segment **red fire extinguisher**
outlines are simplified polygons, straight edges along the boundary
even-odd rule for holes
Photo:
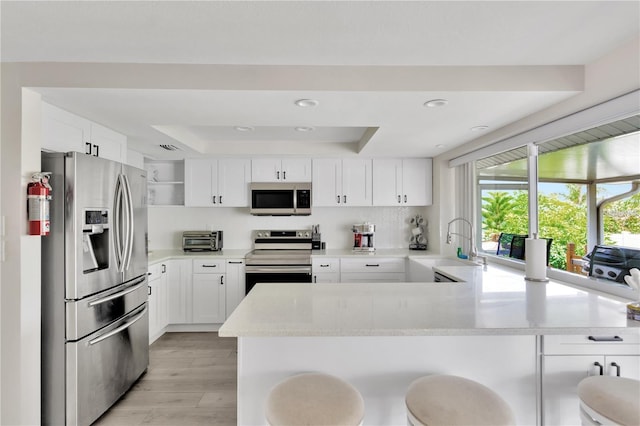
[[[49,202],[51,199],[51,186],[48,184],[50,173],[44,173],[37,173],[32,176],[32,181],[28,184],[27,189],[28,197],[27,195],[28,206],[27,206],[29,225],[29,235],[47,236],[50,232],[50,223]]]

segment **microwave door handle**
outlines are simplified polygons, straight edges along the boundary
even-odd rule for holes
[[[121,234],[122,226],[122,219],[121,215],[122,203],[122,184],[121,177],[119,174],[116,184],[116,189],[114,203],[114,245],[116,265],[118,272],[122,272],[123,255],[122,238]]]
[[[294,187],[293,192],[293,206],[294,212],[297,211],[297,191]]]

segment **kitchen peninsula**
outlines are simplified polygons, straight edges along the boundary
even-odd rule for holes
[[[485,268],[478,266],[440,266],[437,271],[466,281],[454,283],[347,283],[310,285],[288,284],[265,284],[256,286],[220,329],[220,336],[238,337],[238,424],[263,424],[263,402],[271,387],[287,376],[306,371],[318,371],[336,375],[349,381],[361,391],[365,401],[365,425],[405,425],[404,393],[411,380],[426,374],[456,374],[484,383],[502,395],[515,411],[518,424],[558,424],[577,419],[578,410],[571,396],[557,395],[542,389],[552,385],[558,390],[557,374],[551,374],[554,361],[567,355],[579,356],[581,348],[589,346],[588,354],[622,355],[632,371],[640,364],[640,323],[626,319],[624,302],[552,281],[548,283],[529,283],[524,280],[521,271],[492,264]],[[618,336],[621,342],[591,342],[588,337],[599,338]]]

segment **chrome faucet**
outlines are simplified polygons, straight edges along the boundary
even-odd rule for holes
[[[452,243],[452,236],[457,235],[461,237],[469,240],[469,260],[473,260],[479,257],[483,257],[483,261],[486,265],[486,257],[478,256],[477,249],[475,245],[473,224],[472,226],[471,222],[462,217],[458,217],[451,220],[448,224],[446,241],[447,245]],[[469,227],[470,236],[468,238],[465,234],[459,233],[451,232],[451,225],[457,221],[461,221],[467,224]]]

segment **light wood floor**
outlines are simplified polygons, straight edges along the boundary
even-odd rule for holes
[[[166,333],[150,346],[150,363],[147,373],[133,386],[131,390],[94,424],[100,426],[116,425],[120,426],[137,425],[214,425],[219,426],[236,425],[237,353],[237,340],[233,338],[221,338],[215,333]]]

